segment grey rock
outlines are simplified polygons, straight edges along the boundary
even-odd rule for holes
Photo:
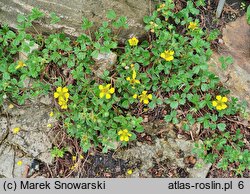
[[[13,146],[5,145],[1,145],[0,150],[0,159],[1,163],[0,168],[0,176],[2,176],[8,178],[20,178],[22,177],[25,170],[25,166],[30,164],[32,160],[31,158],[27,157],[18,157],[15,152],[15,150],[11,147]],[[16,165],[18,161],[22,161],[22,165],[20,166]]]
[[[201,164],[201,167],[199,167],[196,165],[192,168],[187,168],[187,170],[189,173],[189,178],[206,178],[207,175],[212,165],[211,163],[206,164],[205,162],[204,164],[204,161],[200,159],[198,159],[197,162],[197,164]]]
[[[117,62],[117,55],[115,53],[111,52],[109,53],[99,53],[97,57],[95,59],[94,57],[95,65],[93,67],[93,71],[97,77],[101,78],[102,77],[105,70],[111,70],[112,66]]]
[[[43,0],[24,0],[20,1],[12,0],[1,0],[0,5],[0,20],[2,23],[6,23],[15,28],[17,24],[16,20],[17,14],[29,13],[35,6],[45,13],[46,17],[47,18],[35,24],[36,28],[39,32],[51,33],[60,32],[62,31],[68,34],[73,36],[77,36],[82,33],[81,26],[82,16],[86,17],[91,21],[95,22],[96,26],[100,26],[101,22],[106,19],[105,18],[107,11],[111,9],[115,10],[118,16],[124,15],[128,18],[128,22],[129,28],[120,32],[119,36],[123,41],[128,39],[132,35],[141,36],[145,34],[143,22],[143,17],[150,14],[150,10],[154,9],[154,1],[142,0],[132,1],[134,0],[80,0],[82,1],[74,0],[69,1],[67,0],[49,0],[51,1]],[[61,22],[57,24],[50,24],[49,16],[51,12],[54,12],[61,18]]]
[[[247,24],[246,16],[242,16],[244,17],[239,18],[235,21],[228,24],[226,26],[223,30],[223,41],[224,45],[222,45],[218,52],[213,54],[211,60],[209,61],[210,65],[210,70],[214,72],[218,76],[219,76],[224,86],[231,90],[231,95],[238,98],[242,101],[246,101],[248,106],[248,111],[250,111],[250,25]],[[221,69],[221,64],[219,60],[220,56],[232,56],[234,60],[233,64],[228,66],[226,70]]]
[[[134,147],[129,149],[119,151],[116,153],[116,157],[129,161],[129,165],[134,166],[139,160],[141,164],[140,168],[134,169],[131,177],[151,177],[149,170],[154,166],[154,159],[158,163],[162,161],[169,161],[169,166],[174,167],[178,167],[183,168],[189,173],[189,177],[196,178],[205,178],[212,164],[206,164],[200,159],[197,161],[201,164],[203,164],[201,168],[195,168],[197,167],[191,168],[187,167],[184,162],[184,157],[192,155],[192,150],[194,146],[193,142],[181,139],[174,139],[170,137],[167,137],[163,139],[156,138],[152,145],[149,145],[145,143],[138,144]],[[180,150],[184,153],[183,157],[177,158],[177,154]]]
[[[32,103],[29,105],[11,108],[11,109],[4,102],[2,113],[3,113],[0,117],[0,171],[0,175],[7,178],[16,177],[21,177],[25,170],[25,165],[30,165],[32,160],[35,159],[41,160],[43,162],[48,163],[52,163],[52,158],[50,152],[52,145],[53,135],[50,130],[47,126],[49,123],[53,125],[57,119],[49,117],[49,113],[51,112],[51,108],[42,104],[38,101],[36,103]],[[20,131],[16,134],[13,134],[12,129],[16,127],[20,127]],[[16,162],[20,160],[24,163],[19,167]]]
[[[13,109],[9,112],[10,116],[10,129],[16,127],[20,127],[21,131],[17,134],[10,133],[7,140],[11,144],[17,146],[28,155],[34,157],[32,158],[37,158],[47,163],[51,163],[52,159],[49,151],[52,146],[52,144],[48,134],[49,130],[47,126],[49,118],[50,109],[48,107],[40,105],[34,105],[31,107],[20,109]]]
[[[12,170],[13,172],[14,160],[14,150],[9,146],[5,145],[0,147],[0,159],[1,163],[0,168],[0,174],[8,178],[9,178],[13,177]]]
[[[52,98],[48,95],[40,97],[40,101],[42,104],[50,106],[52,103]]]
[[[8,127],[7,122],[7,118],[3,117],[0,117],[0,145],[1,143],[6,137],[8,132],[7,127]]]

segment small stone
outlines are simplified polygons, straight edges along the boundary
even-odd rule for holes
[[[101,78],[102,77],[105,70],[109,70],[108,71],[112,69],[113,65],[117,62],[117,55],[115,53],[111,52],[109,53],[99,53],[97,57],[92,59],[95,61],[95,64],[93,68],[94,68],[93,71],[97,77]]]
[[[145,115],[143,121],[145,123],[147,123],[149,120],[148,115]]]
[[[46,95],[47,96],[43,96],[40,98],[40,102],[43,104],[47,105],[51,105],[52,103],[52,98],[50,96]]]
[[[218,39],[218,43],[220,44],[224,44],[224,43],[223,39]]]

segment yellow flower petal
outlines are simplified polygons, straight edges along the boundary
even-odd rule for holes
[[[134,172],[130,169],[128,169],[127,172],[128,175],[130,175]]]
[[[139,96],[136,94],[134,94],[133,97],[135,99]]]
[[[148,96],[148,100],[149,98],[151,101],[152,97],[152,94],[149,94]]]
[[[165,53],[161,53],[160,56],[161,57],[165,59]]]
[[[69,93],[65,93],[64,96],[65,98],[69,98]]]
[[[222,110],[222,106],[221,105],[217,105],[219,106],[216,106],[217,111],[218,110]]]
[[[14,108],[14,105],[13,104],[9,104],[8,108],[10,109]]]
[[[13,134],[17,134],[20,130],[20,128],[18,127],[14,127],[16,128],[13,128],[12,132],[13,130]]]
[[[121,130],[120,130],[118,131],[118,135],[120,135],[124,132]]]
[[[106,95],[106,99],[110,99],[111,97],[111,96],[108,92]]]
[[[101,98],[103,98],[105,94],[102,92],[99,94],[100,99]]]
[[[59,93],[60,92],[62,92],[62,87],[58,87],[56,91]]]
[[[17,163],[18,166],[21,166],[23,163],[20,159]]]
[[[135,80],[136,85],[137,84],[140,84],[140,81],[139,80]]]
[[[120,136],[120,141],[124,141],[124,136]]]
[[[62,90],[62,92],[67,93],[68,92],[68,88],[64,87]]]
[[[165,61],[170,61],[174,59],[174,57],[173,56],[170,56],[165,58],[167,60]]]
[[[216,107],[218,103],[216,101],[212,101],[212,106]]]
[[[129,81],[132,79],[129,77],[127,77],[126,80]]]
[[[221,106],[222,110],[227,108],[227,106],[224,102]]]
[[[221,101],[223,102],[227,102],[228,101],[227,97],[222,97]]]
[[[103,85],[99,85],[99,89],[102,90],[104,88]]]
[[[132,79],[135,79],[136,77],[136,72],[137,71],[133,70],[132,77]]]
[[[58,98],[59,97],[59,93],[55,92],[54,94],[54,98]]]
[[[144,99],[143,102],[144,104],[148,104],[149,103],[148,99]]]
[[[221,97],[222,99],[221,95],[217,95],[216,98],[218,101],[221,101]]]
[[[124,139],[127,143],[129,140],[128,136],[125,136]]]
[[[112,95],[115,91],[115,89],[114,88],[110,88],[109,91]]]

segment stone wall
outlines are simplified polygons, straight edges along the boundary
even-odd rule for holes
[[[50,33],[57,31],[63,31],[70,35],[77,36],[82,32],[81,27],[81,22],[83,16],[96,23],[97,27],[105,18],[106,14],[108,10],[112,9],[116,12],[119,17],[123,15],[128,18],[128,22],[129,28],[121,33],[122,40],[126,39],[132,35],[141,36],[145,33],[144,28],[143,21],[143,17],[150,14],[150,10],[154,9],[154,3],[151,2],[151,0],[108,0],[70,0],[72,1],[64,0],[0,0],[0,23],[6,23],[15,28],[16,24],[16,18],[18,14],[26,14],[30,12],[35,6],[45,13],[48,18],[51,12],[55,12],[61,18],[61,22],[57,24],[53,25],[49,25],[49,21],[50,20],[46,19],[39,23],[38,29],[44,32]]]

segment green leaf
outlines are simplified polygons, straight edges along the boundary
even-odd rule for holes
[[[38,9],[39,8],[33,8],[31,13],[28,17],[29,21],[32,21],[37,20],[43,17],[44,15],[45,14]]]
[[[129,101],[128,100],[124,100],[122,103],[122,105],[124,108],[128,108],[129,106]]]
[[[178,102],[177,101],[173,101],[170,103],[170,107],[173,109],[176,109],[178,106]]]
[[[250,26],[250,4],[247,9],[246,16],[247,14],[247,21]]]
[[[230,56],[228,56],[224,57],[226,56],[221,56],[219,59],[219,60],[221,63],[221,68],[224,70],[226,70],[228,66],[229,65],[233,64],[234,61],[232,57]]]
[[[53,11],[50,15],[51,19],[50,23],[52,24],[56,24],[56,23],[60,22],[60,17],[58,17]]]
[[[94,50],[91,54],[91,55],[93,58],[97,58],[99,54],[99,51],[98,50]]]
[[[89,21],[86,17],[83,17],[82,22],[82,29],[85,30],[86,30],[92,27],[93,26],[93,22]]]
[[[221,123],[217,124],[217,126],[220,131],[224,131],[226,128],[226,124],[224,123]]]
[[[141,133],[145,130],[144,129],[142,126],[139,126],[135,128],[135,131],[139,133]]]
[[[204,84],[204,82],[201,86],[201,90],[203,91],[207,91],[209,89],[209,85],[208,84]]]
[[[116,18],[116,14],[114,10],[109,10],[107,13],[107,18],[113,20]]]
[[[24,15],[20,14],[18,14],[17,18],[17,22],[20,23],[25,22],[26,21],[26,17]]]

